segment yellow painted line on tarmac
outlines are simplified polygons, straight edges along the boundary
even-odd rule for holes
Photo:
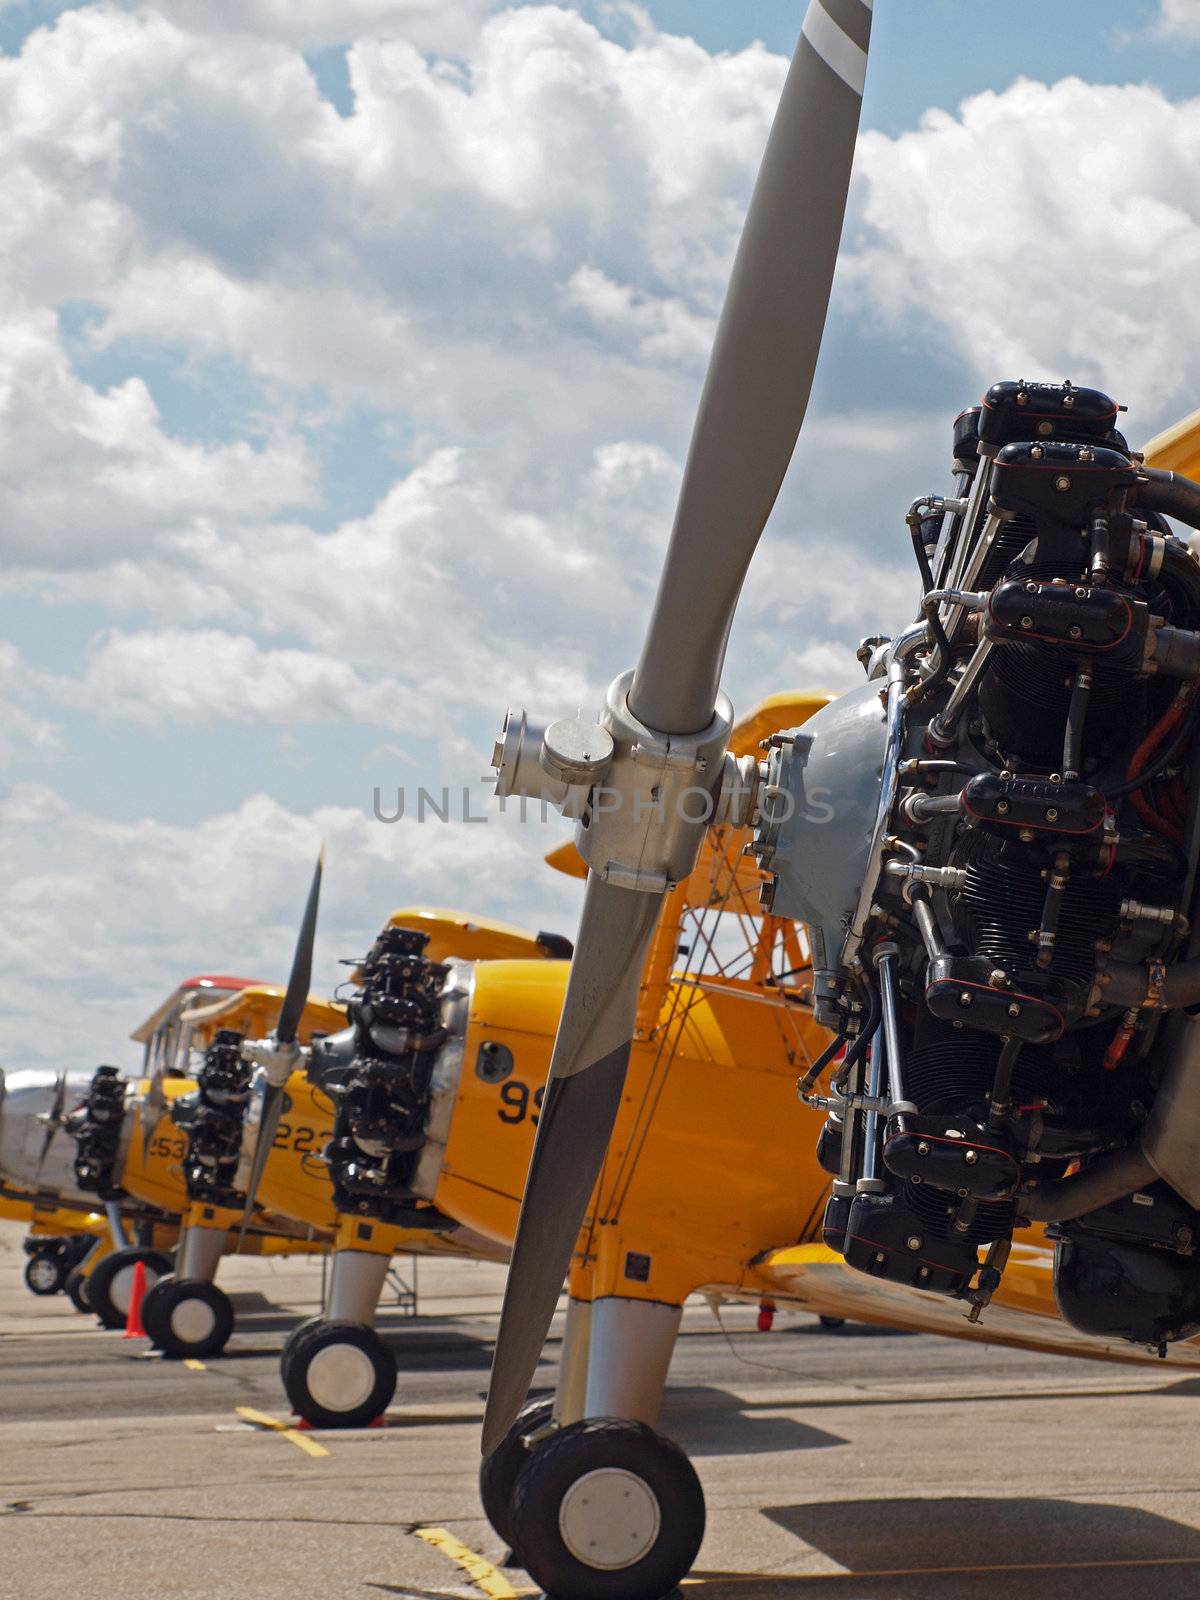
[[[897,1569],[869,1569],[835,1572],[742,1574],[732,1573],[715,1573],[683,1579],[681,1586],[701,1587],[711,1583],[765,1585],[775,1583],[798,1584],[869,1579],[977,1575],[998,1575],[1022,1572],[1030,1573],[1200,1566],[1200,1556],[1124,1558],[976,1565],[921,1567]]]
[[[239,1406],[234,1408],[236,1413],[247,1421],[255,1425],[278,1433],[309,1455],[315,1457],[327,1457],[330,1453],[328,1449],[310,1438],[304,1433],[282,1421],[252,1408]]]
[[[193,1358],[185,1358],[183,1362],[184,1367],[192,1371],[203,1371],[207,1370],[205,1363]]]
[[[468,1575],[474,1585],[491,1600],[519,1600],[519,1592],[499,1570],[444,1528],[436,1527],[421,1527],[413,1530],[417,1536],[444,1554]]]

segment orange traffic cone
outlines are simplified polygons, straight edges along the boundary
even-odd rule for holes
[[[135,1262],[126,1328],[122,1338],[129,1339],[146,1337],[141,1318],[141,1309],[146,1290],[146,1276],[144,1262],[140,1259]]]

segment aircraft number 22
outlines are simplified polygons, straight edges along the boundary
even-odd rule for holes
[[[310,1153],[316,1150],[319,1136],[317,1130],[309,1126],[301,1125],[294,1126],[286,1121],[281,1121],[277,1130],[273,1144],[274,1149],[284,1150],[289,1148],[298,1153]]]

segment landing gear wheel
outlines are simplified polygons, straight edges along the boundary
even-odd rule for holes
[[[170,1359],[196,1359],[216,1355],[224,1348],[234,1328],[234,1310],[229,1297],[212,1283],[170,1277],[159,1280],[146,1296],[142,1309],[143,1326],[153,1345]]]
[[[37,1296],[51,1296],[63,1291],[67,1277],[67,1268],[61,1252],[39,1251],[31,1256],[24,1269],[24,1280],[30,1291]]]
[[[845,1325],[846,1319],[841,1317],[825,1315],[819,1315],[818,1319],[821,1326],[825,1329],[831,1331],[839,1329]]]
[[[501,1444],[482,1462],[479,1479],[479,1490],[484,1513],[493,1529],[519,1559],[512,1527],[512,1499],[517,1477],[529,1459],[531,1451],[539,1446],[530,1443],[530,1435],[539,1432],[550,1423],[553,1413],[553,1399],[546,1398],[526,1405]]]
[[[325,1321],[297,1344],[283,1374],[285,1390],[295,1412],[315,1427],[362,1427],[377,1418],[391,1402],[397,1385],[397,1369],[392,1353],[372,1328],[353,1321]]]
[[[103,1259],[88,1277],[88,1307],[99,1319],[105,1328],[122,1330],[126,1325],[136,1263],[140,1260],[144,1263],[147,1291],[172,1269],[170,1259],[161,1252],[143,1247],[121,1248]]]
[[[315,1316],[300,1324],[290,1332],[282,1348],[280,1356],[280,1376],[286,1388],[290,1366],[298,1350],[314,1333],[319,1331],[328,1324],[323,1316]]]
[[[512,1524],[519,1556],[533,1580],[557,1600],[659,1600],[673,1589],[692,1567],[706,1526],[704,1498],[695,1470],[681,1449],[646,1425],[621,1419],[596,1418],[569,1425],[531,1454],[517,1477],[512,1504]]]
[[[88,1289],[88,1280],[84,1275],[81,1266],[77,1266],[68,1273],[64,1286],[64,1291],[77,1311],[85,1315],[90,1314],[91,1309],[87,1299]]]

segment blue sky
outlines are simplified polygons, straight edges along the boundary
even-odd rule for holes
[[[276,964],[317,837],[332,837],[327,958],[362,939],[389,904],[416,897],[569,927],[577,891],[540,870],[536,857],[563,829],[386,830],[369,817],[373,787],[475,783],[509,698],[551,714],[590,704],[637,651],[728,260],[802,7],[776,0],[500,8],[481,0],[168,0],[68,6],[0,2],[0,210],[7,227],[0,364],[0,754],[0,844],[21,915],[0,955],[70,974],[82,948],[113,1027],[192,963]],[[878,0],[856,183],[810,421],[735,628],[728,680],[739,706],[776,687],[850,682],[857,637],[903,619],[911,600],[900,519],[912,495],[943,483],[950,419],[987,382],[1020,369],[1107,383],[1130,403],[1135,438],[1198,403],[1193,273],[1200,262],[1200,0],[978,4],[962,0]],[[19,1044],[30,1004],[15,984],[6,1025]],[[50,1047],[66,1048],[82,1024],[65,1018]]]

